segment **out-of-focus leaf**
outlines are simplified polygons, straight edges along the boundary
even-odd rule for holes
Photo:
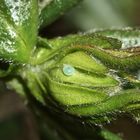
[[[64,14],[64,13],[75,5],[79,2],[83,0],[44,0],[39,3],[40,7],[40,26],[43,27],[50,24],[54,21],[59,17]]]

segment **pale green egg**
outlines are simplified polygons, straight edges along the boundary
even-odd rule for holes
[[[63,67],[63,73],[67,76],[72,76],[75,72],[75,68],[73,66],[66,64],[64,64]]]

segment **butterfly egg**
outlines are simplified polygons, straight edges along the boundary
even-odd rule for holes
[[[63,73],[67,76],[72,76],[75,72],[75,68],[73,66],[66,64],[64,64],[63,67]]]

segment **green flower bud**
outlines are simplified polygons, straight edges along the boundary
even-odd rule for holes
[[[67,55],[58,62],[57,62],[56,66],[50,67],[48,71],[48,83],[49,83],[48,87],[52,97],[60,104],[65,105],[63,106],[74,105],[95,104],[101,101],[115,93],[119,86],[119,82],[116,77],[110,74],[108,69],[94,58],[84,52],[80,51],[76,51]]]
[[[27,80],[27,85],[31,90],[31,94],[39,101],[43,104],[49,107],[53,105],[52,109],[55,107],[61,109],[69,114],[82,117],[85,121],[99,124],[103,122],[109,122],[117,116],[116,114],[125,113],[129,113],[134,116],[138,119],[139,111],[135,111],[139,109],[140,94],[140,84],[139,80],[134,73],[140,68],[140,51],[139,47],[124,49],[120,49],[122,44],[116,39],[111,38],[102,36],[95,34],[90,34],[88,35],[74,35],[63,38],[59,38],[47,41],[40,38],[38,38],[38,49],[34,54],[31,65],[27,66],[21,73],[22,77]]]

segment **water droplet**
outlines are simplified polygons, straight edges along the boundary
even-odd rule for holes
[[[63,73],[67,76],[72,76],[75,72],[75,70],[73,66],[66,64],[64,64],[63,69]]]

